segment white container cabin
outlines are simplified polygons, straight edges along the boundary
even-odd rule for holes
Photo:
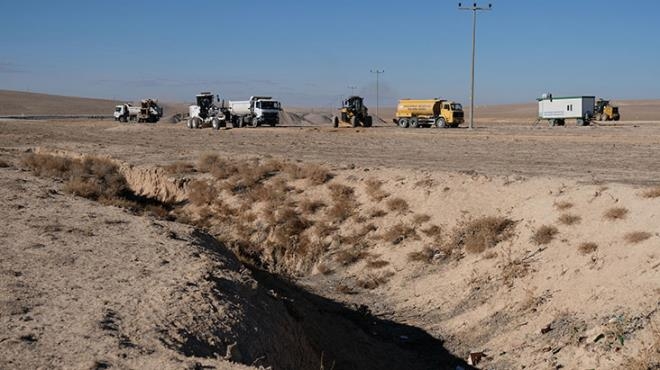
[[[538,116],[539,120],[547,120],[551,126],[560,125],[564,125],[566,119],[576,119],[578,126],[588,125],[595,115],[593,115],[595,104],[595,96],[583,96],[555,97],[550,94],[544,94],[538,101]]]

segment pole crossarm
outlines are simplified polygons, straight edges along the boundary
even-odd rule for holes
[[[386,71],[377,69],[373,69],[369,71],[376,74],[376,86],[377,94],[376,113],[377,119],[380,120],[379,109],[379,78],[380,74],[384,73]]]

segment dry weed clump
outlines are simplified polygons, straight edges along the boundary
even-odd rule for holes
[[[171,175],[183,174],[196,172],[195,166],[193,163],[181,161],[178,161],[171,164],[164,166],[163,168],[165,172]]]
[[[627,208],[621,207],[615,207],[606,211],[603,216],[605,219],[614,221],[615,220],[620,220],[625,218],[629,212]]]
[[[648,239],[653,235],[650,232],[636,231],[634,232],[630,232],[624,235],[624,240],[629,244],[635,244],[639,243]]]
[[[386,216],[387,214],[388,213],[383,210],[377,209],[373,209],[369,211],[368,212],[368,216],[371,218],[380,218]]]
[[[394,199],[390,199],[387,203],[387,206],[389,210],[396,213],[400,215],[407,213],[409,210],[409,206],[407,201],[401,198],[392,198]]]
[[[512,287],[515,280],[521,278],[525,277],[529,272],[529,264],[526,262],[519,259],[513,259],[509,256],[501,267],[501,277],[505,285],[509,287]]]
[[[329,219],[334,222],[343,222],[354,214],[358,204],[355,198],[354,189],[345,185],[336,183],[332,183],[328,187],[334,203],[331,207],[327,209],[326,214]]]
[[[642,196],[645,198],[650,198],[652,199],[660,197],[660,187],[656,187],[647,190],[642,193]]]
[[[188,186],[188,198],[194,205],[198,206],[211,205],[217,197],[217,192],[214,186],[208,182],[203,180],[193,180]]]
[[[513,236],[513,229],[516,223],[512,220],[504,217],[496,216],[487,216],[474,219],[456,227],[453,233],[451,244],[454,247],[462,247],[467,251],[471,253],[480,253]]]
[[[222,158],[216,154],[203,154],[198,160],[197,166],[197,170],[204,173],[210,173],[219,180],[223,180],[228,178],[236,174],[239,170],[237,165],[229,161]]]
[[[380,259],[371,259],[367,261],[366,266],[367,268],[372,269],[379,269],[384,267],[390,264],[388,261]]]
[[[316,265],[316,267],[318,272],[324,275],[329,275],[335,272],[334,271],[327,263],[322,262]]]
[[[531,238],[532,242],[538,245],[542,245],[549,244],[554,238],[558,234],[558,230],[555,226],[549,225],[543,225],[537,229],[534,233]]]
[[[365,181],[365,187],[366,193],[373,202],[379,202],[390,195],[386,192],[382,189],[383,182],[374,178],[370,178]]]
[[[347,266],[355,263],[367,257],[369,254],[361,248],[353,246],[347,249],[344,249],[337,252],[334,257],[336,262],[344,266]]]
[[[74,164],[73,160],[68,158],[45,154],[39,154],[31,153],[22,157],[21,164],[31,170],[35,175],[40,176],[58,177],[63,178],[68,176]]]
[[[442,229],[440,226],[436,225],[429,225],[426,229],[422,229],[421,232],[428,237],[433,239],[433,241],[437,244],[441,244],[443,240]]]
[[[431,218],[432,217],[427,214],[415,214],[413,217],[412,223],[419,226],[430,221]]]
[[[574,205],[573,203],[566,201],[562,201],[554,203],[554,207],[558,210],[563,211],[569,209],[571,209]]]
[[[415,239],[419,238],[415,228],[411,226],[407,225],[403,223],[399,223],[387,229],[381,236],[381,240],[382,239],[394,245],[397,245],[407,239],[413,238]]]
[[[376,273],[369,273],[362,277],[357,280],[356,285],[361,288],[369,290],[372,290],[388,282],[390,277],[395,274],[391,271],[386,272]]]
[[[4,160],[0,159],[0,168],[4,168],[11,167],[11,164],[8,162]]]
[[[326,204],[322,201],[318,200],[304,199],[300,202],[299,206],[301,210],[304,214],[314,214],[320,209],[326,207]]]
[[[558,218],[558,222],[564,225],[570,226],[576,224],[580,222],[582,218],[580,216],[568,213],[564,214],[563,214]]]
[[[299,165],[288,163],[282,167],[283,172],[287,173],[292,180],[305,179],[312,185],[321,185],[331,180],[334,176],[329,170],[322,166],[317,164],[307,164]]]
[[[590,254],[594,252],[598,249],[598,245],[596,243],[590,242],[583,242],[578,246],[578,250],[582,255]]]
[[[438,253],[438,250],[429,246],[425,246],[421,251],[415,251],[408,253],[407,257],[408,261],[413,262],[423,262],[428,263],[432,262],[435,257]]]

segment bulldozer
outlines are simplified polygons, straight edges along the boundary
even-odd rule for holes
[[[339,109],[339,116],[333,116],[332,121],[335,128],[340,126],[345,127],[372,127],[372,117],[368,113],[368,108],[364,105],[363,98],[358,96],[352,96],[343,101],[342,108]]]
[[[619,107],[611,105],[609,100],[604,100],[600,98],[596,100],[594,110],[594,116],[597,121],[620,121]]]

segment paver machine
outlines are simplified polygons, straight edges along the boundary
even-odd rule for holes
[[[339,109],[339,116],[333,116],[332,121],[335,128],[341,126],[344,127],[372,127],[372,118],[368,113],[368,109],[364,104],[363,98],[358,96],[352,96],[343,101],[342,108]]]

